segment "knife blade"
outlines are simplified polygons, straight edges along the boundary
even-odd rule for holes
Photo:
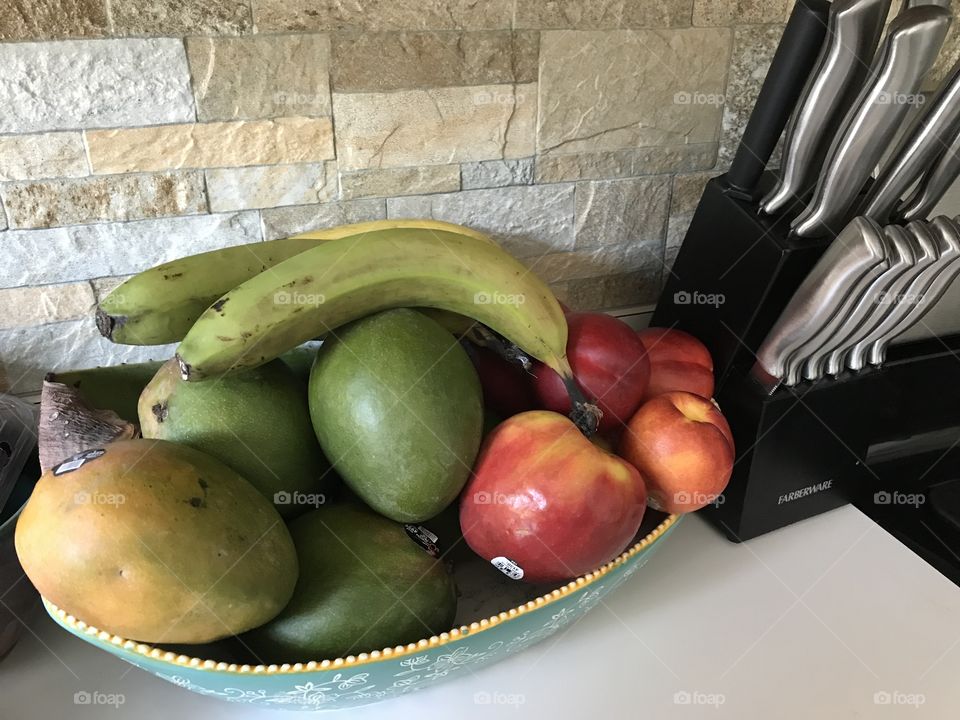
[[[866,293],[852,309],[850,315],[838,333],[829,343],[829,347],[821,351],[817,371],[832,376],[838,376],[844,367],[843,360],[851,345],[875,326],[878,317],[882,316],[889,297],[898,291],[912,276],[918,260],[914,242],[911,236],[898,226],[889,226],[882,229],[891,247],[890,268]]]
[[[871,236],[882,248],[882,261],[868,269],[849,286],[843,299],[827,320],[811,328],[808,338],[788,359],[784,383],[789,386],[796,385],[804,378],[812,380],[819,379],[820,375],[817,366],[821,348],[840,330],[853,308],[884,273],[889,270],[891,257],[894,252],[892,245],[879,226],[868,218],[861,218],[863,222],[863,232]]]
[[[955,137],[960,131],[960,62],[957,62],[940,85],[929,105],[915,121],[891,159],[887,162],[869,191],[861,213],[869,216],[881,223],[888,222],[904,194],[944,151],[944,138]]]
[[[927,228],[926,223],[914,222],[903,228],[892,225],[886,227],[885,231],[907,235],[913,242],[917,257],[914,270],[907,274],[903,286],[891,291],[874,327],[851,346],[846,358],[846,364],[849,369],[856,371],[863,369],[869,362],[870,349],[879,341],[890,333],[910,311],[910,305],[914,297],[921,296],[929,281],[944,267],[940,257],[950,252],[949,245],[942,239],[937,237]]]
[[[879,237],[879,230],[875,233],[870,231],[871,221],[859,217],[853,219],[827,248],[815,266],[800,285],[759,348],[751,374],[769,394],[781,384],[786,374],[788,358],[808,337],[811,330],[826,321],[842,302],[851,286],[868,271],[883,261],[884,249]]]
[[[911,305],[909,311],[890,332],[871,346],[869,353],[869,362],[874,365],[882,365],[885,359],[887,348],[893,339],[920,321],[923,317],[936,303],[960,273],[960,226],[955,219],[951,219],[944,216],[938,216],[928,223],[929,230],[939,242],[943,243],[948,249],[940,255],[939,270]]]
[[[871,68],[865,85],[842,122],[838,133],[831,144],[811,202],[800,215],[791,222],[792,231],[802,237],[818,237],[831,233],[831,227],[841,223],[891,140],[910,106],[902,98],[916,94],[926,73],[932,65],[945,37],[951,18],[949,11],[934,5],[922,5],[905,10],[892,23]]]
[[[761,209],[769,215],[781,211],[795,198],[804,199],[813,188],[813,181],[827,148],[828,141],[856,96],[868,72],[881,35],[884,22],[892,0],[835,0],[831,6],[825,43],[787,126],[779,177],[776,185],[761,201]]]

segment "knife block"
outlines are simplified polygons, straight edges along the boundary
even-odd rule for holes
[[[886,463],[896,462],[900,474],[916,456],[916,474],[926,471],[920,459],[929,454],[931,438],[942,438],[945,432],[960,425],[960,397],[943,389],[960,387],[960,337],[940,338],[890,348],[884,366],[803,383],[767,394],[750,374],[756,351],[793,294],[833,238],[799,241],[788,236],[788,220],[761,216],[755,201],[743,198],[720,176],[709,181],[651,320],[653,326],[681,328],[702,340],[714,356],[717,400],[731,425],[738,454],[730,482],[719,502],[704,509],[705,516],[733,541],[743,541],[874,493]],[[769,173],[761,180],[761,193],[775,180]],[[960,434],[946,432],[952,443]]]

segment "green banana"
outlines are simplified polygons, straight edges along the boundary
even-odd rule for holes
[[[306,232],[289,238],[230,247],[191,256],[165,263],[140,273],[122,283],[98,304],[96,322],[100,333],[115,343],[135,345],[165,344],[181,340],[196,320],[213,302],[236,286],[277,264],[327,241],[386,229],[401,228],[415,228],[452,232],[489,243],[494,243],[488,236],[466,227],[440,221],[422,220],[380,220]]]
[[[562,309],[548,287],[500,247],[449,231],[408,228],[379,231],[327,242],[280,264],[234,288],[205,311],[180,344],[177,353],[184,380],[200,380],[226,372],[260,365],[301,342],[329,332],[350,321],[388,308],[425,306],[454,312],[477,320],[558,372],[572,386],[572,373],[566,357],[567,325]]]

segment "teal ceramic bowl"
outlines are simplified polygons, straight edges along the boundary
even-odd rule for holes
[[[90,626],[44,600],[44,605],[53,619],[74,635],[170,682],[194,692],[230,701],[282,709],[311,711],[349,708],[375,702],[420,689],[488,664],[540,642],[582,616],[642,567],[678,523],[681,516],[670,515],[616,559],[588,574],[515,607],[415,643],[337,659],[278,665],[241,665],[194,657],[128,640]]]

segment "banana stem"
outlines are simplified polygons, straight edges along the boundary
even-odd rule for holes
[[[571,411],[568,416],[585,436],[589,438],[597,432],[599,422],[603,414],[602,410],[596,405],[588,402],[574,378],[572,369],[564,356],[557,361],[558,367],[553,368],[560,374],[571,401]]]
[[[560,375],[571,401],[571,411],[568,416],[586,437],[591,437],[596,433],[603,411],[596,405],[588,402],[574,378],[572,369],[566,357],[557,358],[543,359],[544,363]],[[529,356],[517,346],[483,325],[476,323],[466,335],[469,340],[493,350],[507,361],[522,365],[529,372],[533,366]]]

